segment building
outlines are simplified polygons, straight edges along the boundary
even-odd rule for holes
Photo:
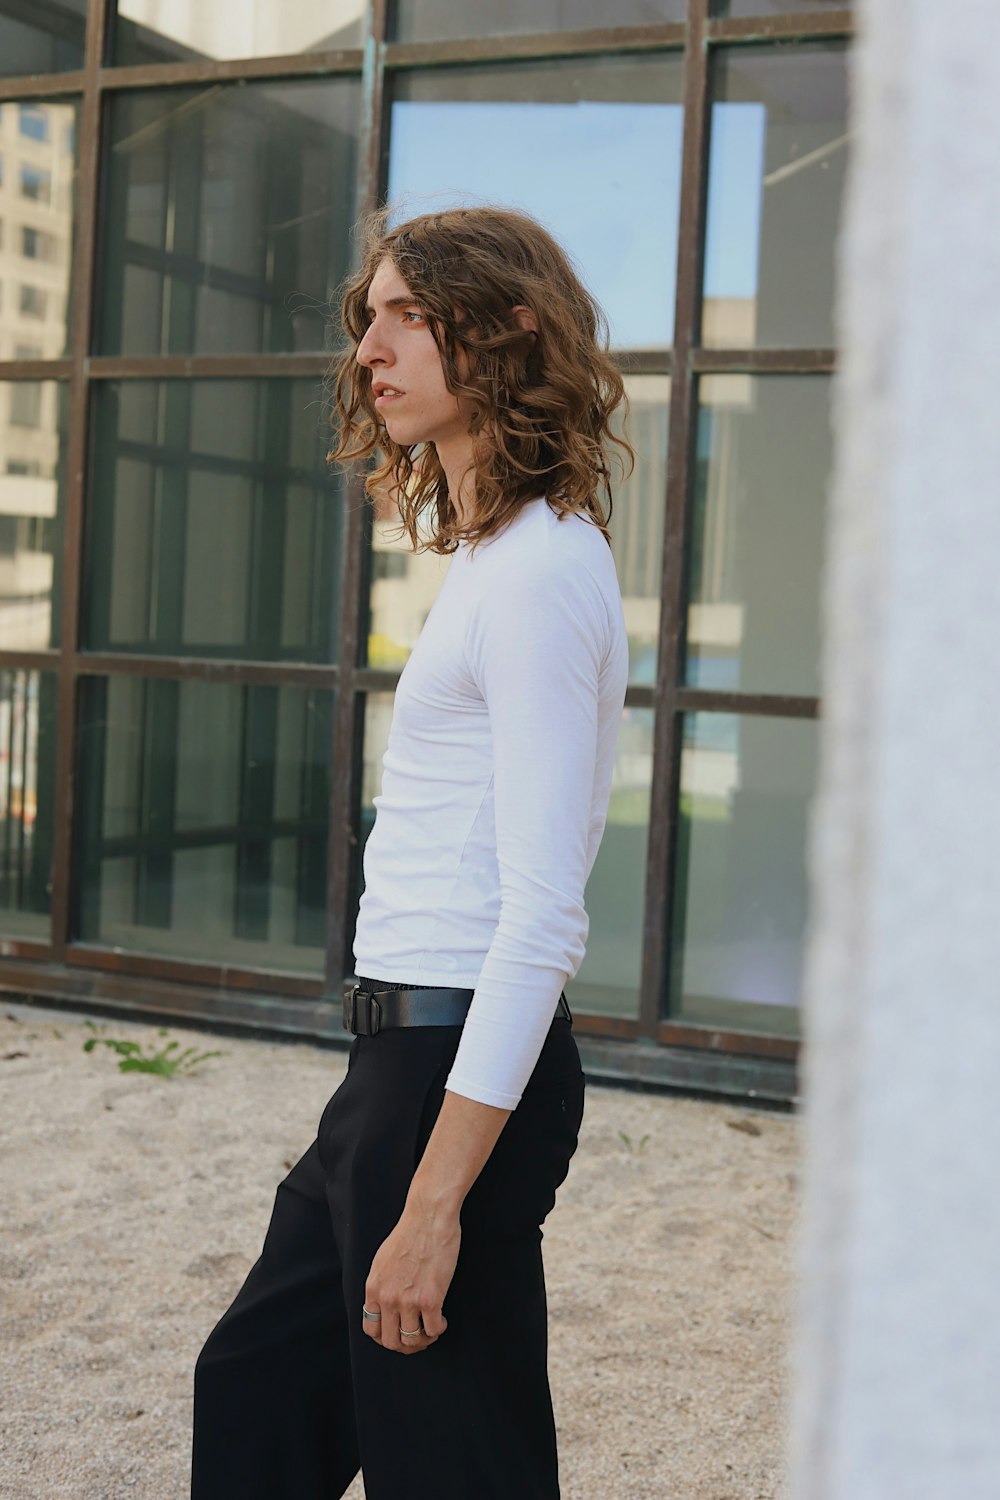
[[[586,0],[494,5],[437,0],[281,0],[117,0],[0,0],[0,987],[11,993],[338,1038],[368,828],[396,681],[447,562],[405,550],[393,525],[327,469],[323,378],[337,337],[330,300],[353,257],[352,222],[386,194],[411,211],[457,199],[515,202],[540,215],[564,241],[608,313],[611,342],[627,378],[639,467],[616,495],[612,528],[633,654],[608,830],[586,894],[591,926],[585,963],[567,991],[590,1072],[777,1099],[794,1093],[819,695],[819,615],[833,370],[834,253],[847,159],[851,10],[818,0],[620,0],[613,13]]]

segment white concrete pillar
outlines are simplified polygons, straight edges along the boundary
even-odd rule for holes
[[[794,1500],[997,1500],[1000,1495],[1000,4],[987,0],[860,0],[853,64],[851,161],[839,258],[838,323],[843,365],[834,387],[835,459],[826,557],[820,781],[811,830],[812,926],[807,954],[804,1076],[806,1153],[800,1316],[794,1358],[790,1468]]]

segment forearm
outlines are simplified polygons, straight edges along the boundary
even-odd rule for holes
[[[512,1111],[481,1103],[450,1090],[446,1090],[443,1104],[423,1155],[412,1180],[406,1203],[407,1210],[436,1218],[457,1215],[468,1192],[485,1165]]]

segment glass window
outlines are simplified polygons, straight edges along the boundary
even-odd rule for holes
[[[779,14],[820,12],[824,10],[850,8],[851,0],[710,0],[710,14],[714,17],[729,17],[766,16]]]
[[[84,680],[81,710],[81,776],[79,798],[80,893],[77,930],[83,940],[176,957],[247,965],[280,972],[323,972],[333,695],[328,690],[104,676]]]
[[[806,858],[810,808],[817,776],[818,721],[702,713],[685,715],[680,780],[680,806],[674,900],[672,976],[669,1013],[672,1018],[741,1030],[795,1035],[800,997],[808,894]]]
[[[628,25],[652,25],[685,20],[687,0],[619,0],[612,14],[605,0],[506,0],[503,5],[491,0],[466,0],[458,6],[453,0],[397,0],[394,36],[397,41],[406,42],[588,29]]]
[[[399,219],[453,203],[489,202],[519,207],[540,218],[570,252],[608,316],[614,348],[662,349],[672,342],[682,139],[682,58],[678,52],[650,56],[574,58],[514,65],[443,68],[399,74],[392,106],[388,191]]]
[[[99,345],[104,353],[238,353],[324,350],[332,330],[330,297],[349,266],[361,86],[356,78],[331,78],[322,82],[240,83],[192,89],[145,90],[114,97],[110,106],[108,197],[104,250],[98,264],[103,276]]]
[[[0,0],[0,76],[8,77],[73,71],[83,68],[87,0],[45,0],[44,4],[22,0]]]
[[[638,1015],[642,952],[642,933],[651,782],[654,719],[653,710],[628,707],[624,710],[617,745],[607,825],[584,897],[590,919],[586,956],[566,993],[572,1009],[585,1013],[634,1018]],[[392,718],[393,694],[377,691],[366,696],[355,903],[351,919],[354,923],[364,888],[363,849],[375,821],[374,799],[381,790],[382,766]]]
[[[45,261],[55,260],[56,242],[52,234],[34,227],[23,225],[21,229],[21,253],[24,258]]]
[[[848,153],[846,45],[838,42],[721,47],[714,55],[701,341],[705,347],[832,347],[836,246]]]
[[[51,172],[31,165],[22,165],[20,175],[22,197],[42,203],[49,203],[51,198]]]
[[[49,117],[44,109],[36,105],[21,104],[19,108],[19,127],[21,135],[42,142],[48,140],[49,124]]]
[[[700,378],[691,540],[686,685],[713,690],[815,695],[819,692],[820,617],[819,607],[825,519],[825,494],[832,462],[829,376],[730,374]]]
[[[4,539],[0,547],[0,639],[7,650],[51,649],[59,644],[58,572],[60,568],[67,426],[68,388],[65,382],[10,381],[0,384],[0,525]]]
[[[22,105],[0,102],[0,141],[8,148],[0,154],[0,197],[6,198],[9,212],[4,212],[4,247],[13,255],[32,260],[32,267],[20,266],[20,273],[30,275],[30,284],[7,277],[0,312],[0,360],[16,358],[16,346],[27,338],[38,347],[37,358],[61,358],[68,350],[71,254],[75,205],[76,165],[72,134],[67,131],[75,120],[78,104],[45,102]],[[31,133],[21,133],[26,118],[33,122]],[[45,122],[43,133],[33,127],[40,120]],[[0,20],[0,51],[2,47],[2,24]],[[64,245],[66,253],[56,253]]]
[[[41,320],[45,320],[47,299],[45,290],[34,285],[28,284],[22,284],[19,289],[19,311],[23,317]]]
[[[252,58],[361,47],[364,0],[325,0],[321,6],[310,0],[267,0],[262,3],[220,3],[178,6],[175,0],[118,0],[113,46],[113,63],[129,65],[182,60]]]
[[[88,495],[84,600],[84,641],[89,649],[180,655],[333,662],[340,597],[343,491],[324,460],[328,445],[323,393],[316,381],[244,380],[101,381],[95,391],[93,461]]]
[[[624,376],[630,407],[626,433],[637,456],[634,472],[614,489],[610,527],[629,644],[630,684],[655,685],[660,614],[660,589],[666,489],[670,377],[663,375]]]
[[[0,669],[0,929],[7,935],[48,941],[50,936],[51,878],[57,692],[55,673]],[[7,562],[6,546],[0,546],[0,570]]]
[[[635,1019],[638,1015],[642,960],[646,864],[651,794],[654,710],[629,706],[624,709],[617,745],[606,829],[585,891],[585,903],[590,920],[586,953],[578,973],[567,987],[567,997],[574,1011]]]

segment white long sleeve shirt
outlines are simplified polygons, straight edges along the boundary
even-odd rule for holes
[[[583,893],[606,825],[614,755],[628,676],[628,646],[620,590],[611,549],[597,527],[577,514],[559,517],[542,496],[526,503],[504,530],[471,550],[461,542],[398,682],[374,823],[363,853],[364,884],[354,945],[356,975],[475,990],[446,1088],[480,1102],[510,1109],[516,1107],[543,1045],[562,989],[582,963],[589,926]]]

